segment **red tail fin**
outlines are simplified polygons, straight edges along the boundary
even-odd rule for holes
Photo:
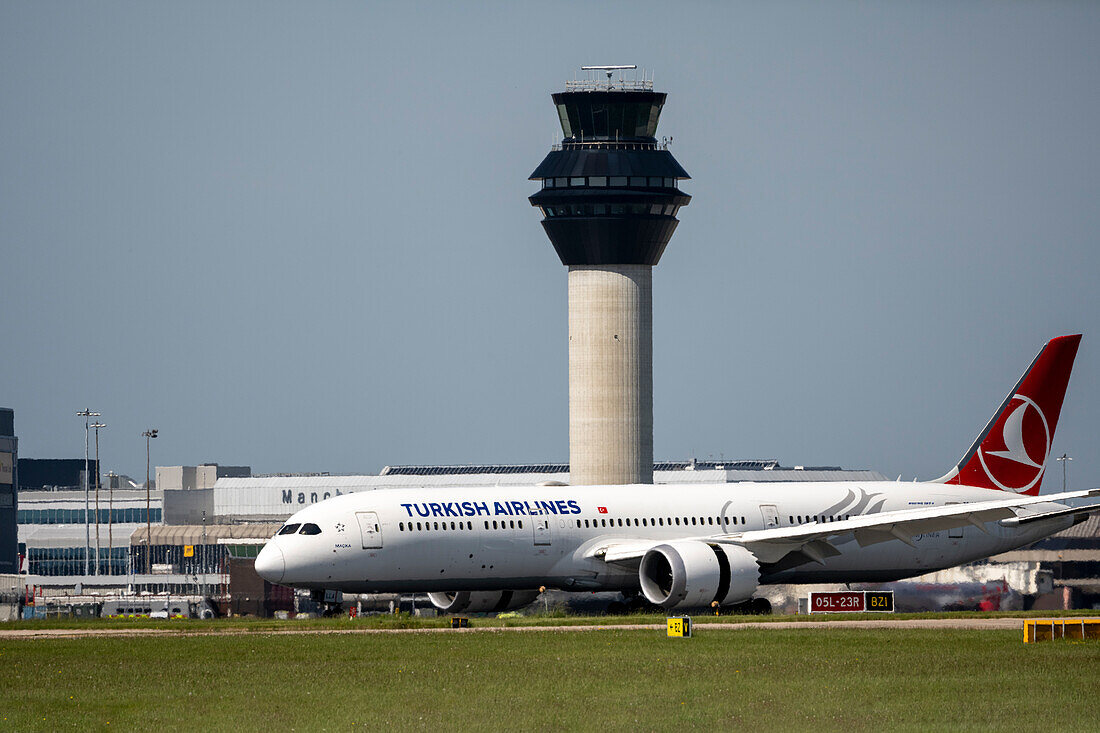
[[[1047,343],[955,469],[939,480],[945,483],[1004,490],[1029,495],[1038,494],[1070,375],[1081,337],[1077,334],[1058,337]]]

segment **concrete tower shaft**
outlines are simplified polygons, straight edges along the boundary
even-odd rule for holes
[[[542,189],[528,198],[544,214],[542,224],[562,263],[569,268],[570,482],[577,485],[652,483],[653,452],[652,379],[652,269],[659,261],[678,223],[677,212],[691,201],[679,188],[679,181],[690,178],[664,145],[659,145],[654,134],[667,95],[653,90],[651,81],[612,81],[613,70],[624,67],[596,67],[608,72],[608,82],[568,82],[566,91],[552,95],[564,136],[529,178],[541,181]]]
[[[570,482],[578,485],[652,483],[653,451],[652,361],[652,268],[647,265],[570,266],[568,276],[569,332],[569,392]]]

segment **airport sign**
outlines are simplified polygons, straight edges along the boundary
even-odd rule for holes
[[[894,612],[894,606],[893,591],[843,591],[839,592],[810,592],[808,607],[809,613],[847,613],[870,612]]]

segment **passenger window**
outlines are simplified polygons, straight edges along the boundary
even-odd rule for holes
[[[584,527],[586,528],[590,528],[589,521],[590,520],[586,519],[584,521]]]
[[[589,185],[595,187],[602,187],[607,186],[607,178],[603,176],[590,176],[588,180],[589,180]]]
[[[619,518],[621,519],[618,519],[618,526],[621,527],[623,526],[623,519]]]
[[[509,525],[511,529],[515,529],[515,522],[514,520],[510,520],[509,523]]]
[[[743,525],[747,523],[747,521],[745,517],[743,515],[741,518],[741,524]]]
[[[564,177],[554,178],[555,183],[553,184],[557,187],[567,187],[567,178]]]
[[[417,522],[416,525],[417,531],[423,531],[422,524],[419,522]]]
[[[632,176],[629,180],[629,186],[646,186],[646,177]]]
[[[287,535],[296,533],[301,525],[297,523],[285,525],[278,533],[280,535]]]
[[[680,519],[681,518],[677,517],[675,519],[675,525],[679,526],[680,524]]]
[[[523,528],[523,524],[521,519],[518,523],[518,528],[522,530]]]
[[[544,188],[550,188],[554,187],[554,182],[552,178],[548,178],[543,180],[543,184]]]
[[[659,527],[660,526],[664,526],[664,518],[658,518]]]
[[[497,522],[495,519],[492,523],[493,527],[494,530],[498,529]]]
[[[317,535],[321,534],[321,530],[319,526],[315,524],[311,523],[307,523],[301,526],[300,534],[305,535]]]
[[[585,177],[572,177],[569,181],[569,185],[572,186],[582,187],[585,186]]]
[[[614,176],[610,178],[610,186],[627,186],[627,177],[619,176]]]
[[[582,524],[581,520],[579,518],[577,521],[576,519],[577,527],[577,528],[581,528]]]
[[[403,522],[400,522],[399,525],[399,531],[404,531],[405,527]]]

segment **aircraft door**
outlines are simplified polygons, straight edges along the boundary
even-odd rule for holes
[[[382,548],[382,535],[378,516],[376,512],[357,512],[356,515],[361,532],[363,549],[377,549]]]
[[[760,508],[763,520],[764,529],[773,529],[779,527],[779,516],[777,508],[775,505],[761,505]]]
[[[532,516],[533,537],[534,545],[551,545],[551,531],[550,518],[547,516]]]

